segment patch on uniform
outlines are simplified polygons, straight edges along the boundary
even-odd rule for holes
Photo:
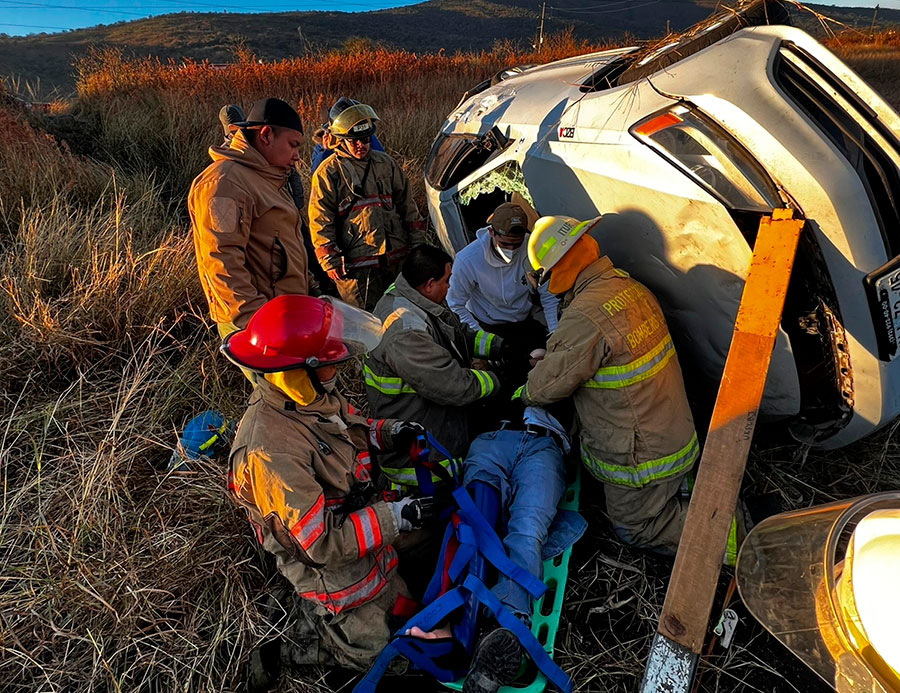
[[[210,199],[208,206],[210,221],[215,229],[221,230],[227,232],[239,232],[239,219],[238,206],[235,199],[223,197],[214,197]]]
[[[386,332],[389,327],[398,321],[402,330],[410,330],[427,332],[427,324],[417,312],[401,306],[396,308],[385,320],[382,331]]]

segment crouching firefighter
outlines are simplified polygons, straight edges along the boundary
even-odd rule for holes
[[[550,293],[560,296],[560,320],[548,343],[546,356],[531,370],[519,394],[524,404],[545,406],[569,397],[574,400],[583,466],[603,484],[607,514],[618,537],[625,543],[668,555],[676,553],[689,502],[682,496],[700,449],[675,348],[659,303],[647,288],[613,265],[589,232],[601,223],[600,217],[582,222],[563,216],[539,218],[529,239],[528,253],[538,283],[547,283]],[[725,562],[734,565],[742,521],[733,519]]]
[[[405,533],[421,526],[430,514],[430,499],[409,499],[389,503],[374,497],[370,452],[409,446],[423,431],[419,425],[393,420],[368,420],[356,415],[336,387],[336,364],[375,348],[381,336],[381,323],[372,315],[332,299],[285,294],[264,304],[251,318],[246,328],[228,336],[221,349],[233,363],[261,374],[235,438],[230,459],[229,490],[247,514],[263,548],[276,556],[277,566],[299,595],[300,617],[306,625],[295,627],[305,640],[299,659],[295,649],[280,655],[295,664],[325,664],[364,671],[389,639],[389,617],[394,613],[405,615],[410,607],[407,586],[397,571],[398,555],[394,545]]]

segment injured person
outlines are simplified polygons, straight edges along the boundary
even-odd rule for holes
[[[537,578],[541,578],[543,561],[560,553],[582,535],[587,525],[577,512],[556,511],[566,487],[564,456],[571,447],[563,425],[544,409],[534,406],[525,408],[523,416],[514,422],[504,421],[500,429],[478,436],[472,443],[465,461],[464,485],[487,522],[496,528],[506,553],[513,563]],[[464,693],[492,693],[513,681],[518,673],[525,650],[519,636],[509,629],[500,626],[497,619],[484,613],[479,627],[480,633],[463,687]],[[500,571],[491,592],[504,608],[530,629],[533,599],[528,590],[516,580]],[[427,639],[448,638],[453,632],[449,625],[426,632],[416,626],[407,630],[406,635]]]

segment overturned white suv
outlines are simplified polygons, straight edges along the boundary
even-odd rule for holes
[[[896,353],[900,323],[900,118],[867,84],[807,33],[784,25],[745,26],[747,14],[712,19],[680,39],[657,49],[623,49],[590,54],[535,67],[508,70],[470,91],[444,124],[426,163],[426,187],[432,220],[445,247],[457,251],[469,242],[495,205],[519,192],[543,215],[562,214],[585,219],[604,214],[596,236],[604,253],[654,291],[665,309],[693,400],[708,410],[721,374],[759,220],[775,207],[791,207],[806,220],[760,413],[787,420],[795,437],[827,448],[849,444],[889,422],[900,413],[900,360]],[[773,15],[772,3],[756,2],[755,9]]]

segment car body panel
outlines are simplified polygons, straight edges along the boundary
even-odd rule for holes
[[[805,216],[836,292],[835,312],[844,328],[840,350],[849,349],[847,402],[853,414],[817,443],[829,448],[849,443],[893,419],[900,410],[900,362],[879,359],[873,316],[862,284],[865,276],[891,260],[858,173],[806,113],[781,90],[772,71],[782,45],[795,45],[846,83],[869,110],[896,132],[900,132],[900,118],[868,86],[814,39],[794,28],[778,26],[746,28],[639,81],[591,93],[580,88],[592,73],[634,50],[609,51],[532,68],[467,99],[448,119],[441,132],[482,134],[495,127],[512,141],[504,151],[441,192],[426,184],[430,213],[444,245],[459,250],[469,238],[458,194],[504,161],[517,161],[539,214],[564,214],[583,219],[605,215],[595,234],[603,252],[656,293],[665,311],[685,369],[686,386],[714,392],[723,367],[751,253],[746,226],[742,228],[720,198],[631,132],[636,122],[684,103],[709,117],[748,150],[782,192],[783,201]],[[798,414],[803,398],[790,337],[783,328],[778,336],[761,411],[764,416],[783,417]],[[897,152],[885,142],[893,160]]]

